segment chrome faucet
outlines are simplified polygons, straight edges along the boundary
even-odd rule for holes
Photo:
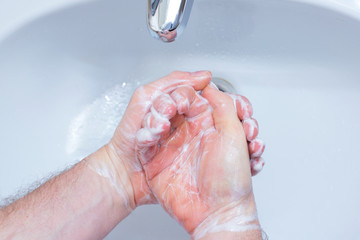
[[[152,36],[165,42],[171,42],[175,40],[183,31],[188,21],[193,3],[193,0],[148,0],[148,27],[150,32]]]

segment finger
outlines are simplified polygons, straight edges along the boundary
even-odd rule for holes
[[[166,118],[161,118],[157,116],[160,114],[156,113],[155,115],[153,114],[154,110],[153,110],[146,115],[143,121],[142,128],[148,129],[149,130],[151,134],[160,136],[160,138],[163,138],[163,136],[167,136],[170,131],[170,121]]]
[[[157,146],[159,141],[170,134],[170,123],[169,118],[172,118],[176,113],[176,107],[175,102],[171,99],[169,95],[161,93],[154,101],[150,112],[146,114],[142,124],[143,128],[138,131],[136,138],[136,146],[139,158],[141,162],[145,164],[153,158],[158,148]]]
[[[151,132],[148,128],[142,128],[137,132],[136,139],[136,144],[135,146],[137,159],[143,164],[145,164],[152,160],[157,152],[158,148],[158,142],[160,138],[160,136],[152,133]]]
[[[251,172],[252,176],[254,176],[258,174],[263,168],[265,164],[265,162],[263,158],[254,158],[250,160]]]
[[[248,146],[249,150],[250,157],[252,158],[256,158],[260,157],[263,153],[265,149],[265,144],[263,140],[256,138],[250,142]]]
[[[194,100],[191,104],[189,109],[185,114],[186,117],[189,118],[193,118],[198,116],[205,112],[205,111],[209,109],[209,102],[203,97],[200,94],[196,93],[195,96]]]
[[[154,100],[157,96],[163,92],[168,93],[172,92],[176,87],[184,85],[190,86],[197,90],[202,90],[210,82],[211,76],[211,72],[207,71],[203,71],[191,73],[187,72],[180,72],[176,71],[154,82],[138,88],[135,93],[132,97],[123,118],[127,118],[129,122],[133,120],[133,127],[128,130],[135,134],[141,126],[144,117],[149,110]]]
[[[189,124],[190,132],[196,136],[201,130],[205,130],[211,126],[213,126],[213,122],[209,104],[209,102],[198,93],[191,87],[187,86],[183,86],[178,88],[171,93],[171,96],[176,103],[178,107],[178,113],[183,115]]]
[[[160,138],[160,135],[153,134],[148,128],[142,128],[137,132],[136,137],[136,145],[139,149],[146,148],[156,145]]]
[[[161,139],[161,133],[155,133],[154,135],[154,128],[150,128],[146,126],[146,127],[139,130],[136,135],[136,144],[135,146],[137,158],[142,164],[146,164],[153,159],[157,152],[159,147],[158,144]],[[170,131],[165,131],[164,135],[165,134]],[[170,129],[170,124],[168,128]],[[148,124],[147,122],[146,125]]]
[[[231,96],[235,103],[237,109],[237,113],[240,120],[243,120],[251,117],[253,113],[253,111],[252,106],[250,102],[246,97],[235,94],[229,94],[227,95]]]
[[[212,86],[207,86],[202,92],[202,96],[207,99],[213,109],[212,117],[214,122],[215,130],[205,134],[201,147],[204,153],[202,158],[203,160],[199,168],[201,170],[199,174],[201,179],[200,185],[200,189],[211,189],[212,194],[216,193],[217,196],[221,196],[234,189],[242,189],[250,184],[251,178],[249,155],[247,143],[244,131],[241,123],[239,120],[233,99],[231,97]],[[208,183],[215,179],[217,180],[213,183]],[[208,156],[205,154],[212,154]]]
[[[153,158],[156,154],[158,150],[158,143],[160,139],[160,135],[156,134],[154,134],[148,129],[150,128],[142,128],[137,132],[136,139],[136,147],[135,145],[137,159],[143,164],[146,164],[153,159]]]
[[[151,115],[154,120],[154,125],[157,130],[159,130],[160,138],[159,143],[163,142],[170,135],[171,131],[171,124],[169,120],[173,118],[176,115],[177,109],[176,103],[173,100],[168,94],[161,94],[155,99],[153,103],[153,107],[151,109]]]
[[[233,134],[234,130],[239,132],[245,136],[242,128],[237,116],[235,107],[232,100],[229,96],[222,92],[221,92],[214,87],[210,85],[203,90],[202,95],[205,99],[207,99],[210,104],[213,108],[213,116],[215,128],[219,130],[224,130],[228,133]],[[236,127],[236,130],[233,128]]]
[[[199,115],[208,109],[208,101],[195,91],[192,87],[186,86],[181,86],[172,92],[171,95],[172,98],[176,103],[178,109],[178,113],[180,114],[184,114],[187,118],[191,118]]]
[[[144,121],[143,127],[148,128],[153,134],[157,135],[161,135],[165,133],[166,131],[170,131],[170,124],[169,119],[173,117],[176,113],[176,107],[174,102],[170,97],[168,94],[161,93],[160,95],[155,98],[148,114],[145,116]]]
[[[243,122],[242,122],[246,137],[248,141],[252,141],[253,140],[257,137],[259,129],[258,123],[256,119],[250,118],[246,118],[248,119],[243,120]]]
[[[200,71],[189,73],[191,72],[185,72],[175,71],[170,74],[148,85],[151,85],[160,90],[164,92],[169,92],[173,90],[177,87],[183,85],[187,85],[192,87],[196,90],[198,91],[204,89],[209,83],[211,79],[212,75],[210,71]]]
[[[192,87],[188,86],[182,86],[174,90],[170,95],[172,99],[173,99],[176,104],[178,113],[181,114],[183,114],[189,111],[191,103],[193,102],[196,94],[195,90]]]
[[[153,106],[157,113],[159,113],[160,116],[154,116],[156,117],[170,119],[176,115],[177,108],[176,104],[172,98],[167,94],[162,93],[158,96],[157,96],[153,102]]]

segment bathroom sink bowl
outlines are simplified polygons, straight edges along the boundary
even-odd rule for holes
[[[72,164],[94,151],[108,141],[133,90],[140,84],[154,80],[176,69],[190,71],[202,69],[211,70],[214,75],[230,81],[239,93],[246,95],[252,101],[260,127],[260,136],[268,143],[264,157],[267,163],[263,172],[252,178],[261,224],[271,239],[354,239],[360,235],[360,191],[360,161],[356,153],[359,144],[360,124],[360,14],[358,8],[346,8],[338,2],[307,1],[255,0],[195,1],[188,25],[183,35],[174,43],[166,44],[152,39],[146,29],[146,2],[128,1],[125,12],[120,1],[104,0],[82,3],[41,16],[18,29],[0,42],[0,107],[1,111],[0,138],[1,167],[0,172],[0,197],[5,198],[32,183]],[[189,239],[187,233],[158,206],[145,206],[137,209],[108,235],[106,239]]]

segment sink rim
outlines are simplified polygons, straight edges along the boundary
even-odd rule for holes
[[[37,19],[63,9],[70,8],[77,5],[82,4],[86,4],[93,1],[89,0],[80,0],[68,1],[60,3],[56,1],[52,1],[52,5],[48,4],[44,7],[42,5],[42,0],[35,0],[30,8],[26,8],[26,13],[22,17],[20,14],[15,17],[3,18],[1,19],[8,24],[3,28],[0,27],[0,44],[4,40],[10,36],[19,29],[29,23]],[[356,20],[360,21],[360,0],[356,4],[355,0],[275,0],[281,2],[295,2],[310,5],[317,7],[328,9],[350,17]],[[22,5],[18,2],[25,0],[16,0],[17,2],[13,1],[15,5]],[[3,11],[6,11],[6,5],[3,9]],[[144,26],[146,26],[146,23],[144,19]],[[199,1],[206,1],[204,0],[196,0]],[[242,1],[240,0],[232,0],[235,1]]]

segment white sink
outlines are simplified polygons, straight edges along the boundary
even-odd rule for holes
[[[127,1],[125,10],[120,0],[105,0],[84,3],[47,14],[18,29],[0,43],[0,107],[1,111],[0,138],[1,167],[0,172],[0,197],[5,197],[56,170],[60,170],[101,146],[110,136],[123,107],[113,110],[114,102],[125,102],[138,83],[151,81],[176,69],[190,71],[202,69],[211,70],[214,75],[231,81],[238,90],[252,101],[260,125],[261,137],[268,143],[264,157],[268,162],[263,172],[254,178],[254,186],[260,220],[271,240],[335,239],[354,239],[360,236],[360,173],[360,160],[358,156],[360,127],[360,15],[356,0],[352,1],[354,7],[345,7],[337,1],[316,1],[316,5],[297,1],[263,0],[230,1],[202,0],[195,1],[191,17],[184,33],[175,43],[167,44],[151,39],[146,28],[146,7],[144,1]],[[115,229],[106,239],[189,239],[188,235],[158,206],[146,206],[138,209]],[[98,108],[102,113],[95,113]]]

